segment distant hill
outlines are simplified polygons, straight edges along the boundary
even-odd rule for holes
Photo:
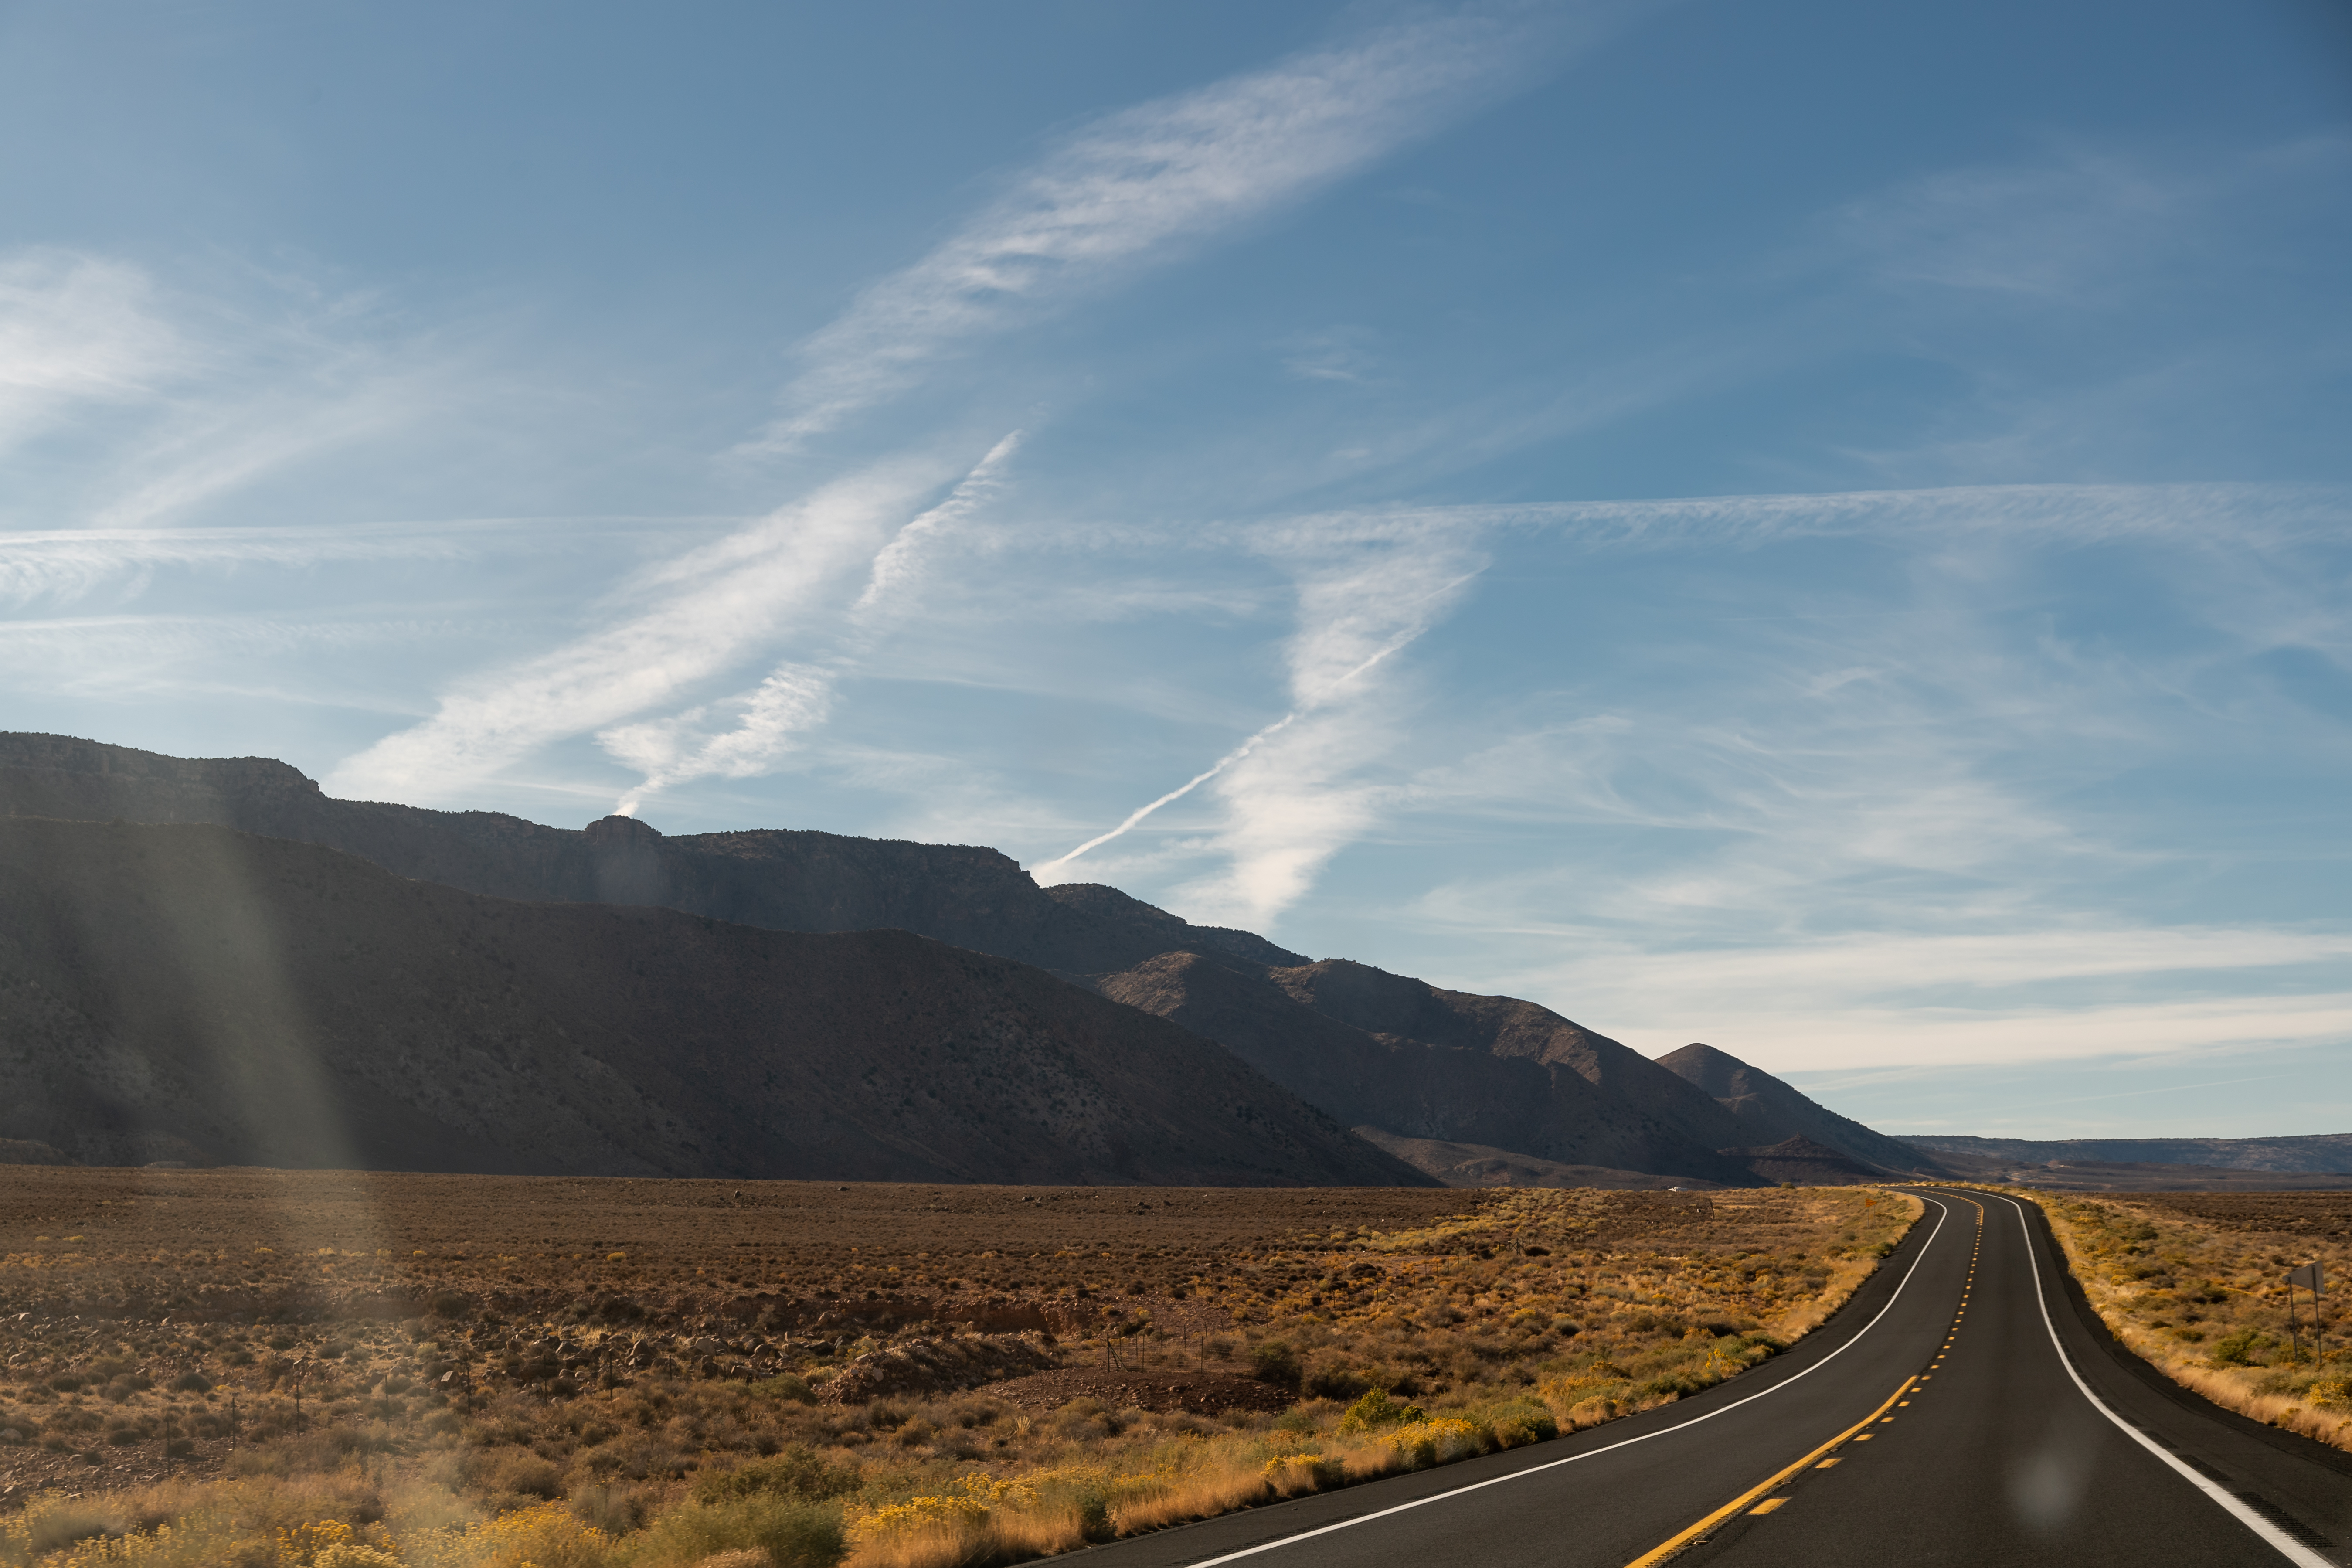
[[[1131,970],[1095,978],[1104,994],[1178,1023],[1226,1047],[1270,1078],[1349,1125],[1370,1125],[1400,1137],[1482,1145],[1541,1161],[1740,1183],[1753,1180],[1743,1163],[1717,1152],[1743,1135],[1739,1123],[1708,1097],[1627,1048],[1528,1002],[1450,992],[1344,960],[1291,966],[1255,966],[1180,951],[1160,955]]]
[[[1840,1151],[1798,1133],[1771,1145],[1724,1152],[1742,1159],[1750,1172],[1763,1179],[1802,1185],[1861,1184],[1883,1180],[1885,1173],[1852,1159]]]
[[[1694,1043],[1658,1058],[1657,1063],[1712,1097],[1742,1125],[1745,1142],[1752,1145],[1778,1144],[1795,1137],[1825,1146],[1862,1166],[1893,1173],[1937,1173],[1937,1163],[1912,1142],[1894,1139],[1830,1110],[1786,1083],[1709,1045]]]
[[[215,826],[70,822],[0,818],[0,1137],[31,1159],[47,1144],[85,1163],[192,1163],[438,1170],[992,1182],[1374,1185],[1430,1183],[1207,1041],[1023,964],[894,931],[816,935],[763,930],[660,909],[516,902],[405,879],[337,850]]]
[[[1448,991],[1346,960],[1313,961],[1246,931],[1195,925],[1106,886],[1040,887],[998,850],[773,829],[667,837],[645,823],[614,816],[572,831],[497,814],[333,800],[297,770],[268,759],[183,760],[67,737],[0,733],[0,813],[89,821],[207,824],[347,851],[402,877],[514,900],[663,908],[780,931],[837,932],[894,928],[1035,966],[1217,1044],[1344,1126],[1370,1125],[1397,1137],[1477,1145],[1535,1161],[1729,1183],[1764,1180],[1743,1151],[1802,1134],[1868,1166],[1909,1172],[1933,1163],[1721,1053],[1694,1059],[1703,1082],[1660,1063],[1528,1001]]]
[[[1928,1152],[1965,1155],[2006,1164],[2045,1165],[2053,1163],[2067,1164],[2176,1165],[2276,1173],[2352,1173],[2352,1133],[2243,1139],[2196,1138],[2144,1139],[2025,1140],[1950,1135],[1905,1136],[1900,1142]]]
[[[1633,1190],[1717,1190],[1724,1184],[1687,1176],[1617,1170],[1544,1160],[1504,1149],[1438,1140],[1403,1138],[1372,1126],[1356,1127],[1357,1134],[1450,1186],[1470,1188],[1515,1187]]]

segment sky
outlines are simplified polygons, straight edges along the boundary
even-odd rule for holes
[[[568,827],[625,811],[669,834],[767,826],[999,847],[1043,881],[1105,881],[1182,915],[1472,991],[1527,995],[1651,1055],[1706,1040],[1888,1131],[2058,1137],[2316,1133],[2352,1123],[2352,21],[2326,0],[2036,4],[1089,4],[84,5],[0,3],[0,723],[186,755],[282,757],[342,796],[503,811]]]

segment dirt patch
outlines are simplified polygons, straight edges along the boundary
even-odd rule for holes
[[[2352,1239],[2352,1193],[2305,1193],[2232,1194],[2193,1192],[2137,1194],[2131,1203],[2157,1213],[2174,1215],[2210,1230],[2274,1235],[2284,1237]]]
[[[862,1404],[879,1397],[906,1394],[929,1394],[967,1389],[1055,1366],[1058,1361],[1045,1335],[971,1335],[907,1341],[859,1356],[844,1366],[823,1385],[826,1402],[836,1405]]]
[[[991,1396],[1026,1411],[1052,1411],[1081,1399],[1091,1399],[1112,1410],[1136,1408],[1152,1412],[1184,1411],[1213,1415],[1234,1411],[1279,1412],[1294,1401],[1295,1395],[1271,1384],[1249,1377],[1210,1371],[1137,1367],[1124,1370],[1097,1365],[1066,1367],[1013,1379],[990,1386]]]

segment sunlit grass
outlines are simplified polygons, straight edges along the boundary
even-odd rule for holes
[[[900,1348],[940,1342],[937,1324],[767,1335],[702,1320],[655,1327],[658,1301],[597,1321],[499,1321],[472,1294],[447,1297],[444,1314],[350,1322],[44,1325],[24,1334],[0,1394],[0,1442],[59,1457],[107,1451],[111,1433],[158,1455],[167,1430],[193,1432],[215,1449],[212,1479],[127,1488],[74,1500],[51,1492],[0,1521],[0,1566],[222,1563],[242,1568],[658,1568],[1010,1563],[1539,1441],[1685,1397],[1764,1362],[1843,1302],[1916,1216],[1916,1201],[1865,1188],[1708,1194],[1639,1210],[1628,1194],[1538,1191],[1480,1195],[1474,1209],[1432,1225],[1276,1234],[1159,1277],[1151,1294],[1086,1294],[1108,1252],[1071,1247],[1020,1265],[1032,1298],[1092,1325],[1058,1348],[1072,1365],[1105,1368],[1115,1347],[1122,1378],[1208,1378],[1262,1391],[1271,1409],[1149,1410],[1084,1395],[1050,1409],[1018,1406],[991,1389],[826,1403],[834,1381]],[[247,1268],[366,1271],[360,1287],[428,1295],[446,1288],[446,1245],[404,1250],[304,1247],[283,1261],[239,1250],[142,1252],[158,1289],[184,1292]],[[78,1285],[80,1255],[45,1246],[7,1256],[0,1284],[19,1300]],[[609,1281],[611,1258],[587,1244],[537,1254],[539,1268]],[[584,1369],[567,1382],[530,1365],[559,1355]]]
[[[2345,1248],[2289,1228],[2224,1226],[2170,1210],[2161,1200],[2036,1195],[2086,1296],[2121,1342],[2172,1378],[2226,1408],[2343,1448],[2352,1449],[2352,1349],[2343,1323],[2330,1315],[2330,1340],[2314,1354],[2311,1295],[2301,1295],[2299,1329],[2292,1321],[2284,1277],[2289,1270],[2319,1257],[2333,1280],[2344,1280]]]

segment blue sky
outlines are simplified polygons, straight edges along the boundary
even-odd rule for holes
[[[2053,1135],[2328,1132],[2352,1128],[2352,26],[2322,3],[1763,6],[1686,5],[467,6],[0,6],[0,722],[188,754],[283,756],[341,794],[579,823],[623,807],[671,832],[767,825],[1000,846],[1045,879],[1103,879],[1182,913],[1471,989],[1528,994],[1653,1054],[1707,1039],[1887,1130]]]

